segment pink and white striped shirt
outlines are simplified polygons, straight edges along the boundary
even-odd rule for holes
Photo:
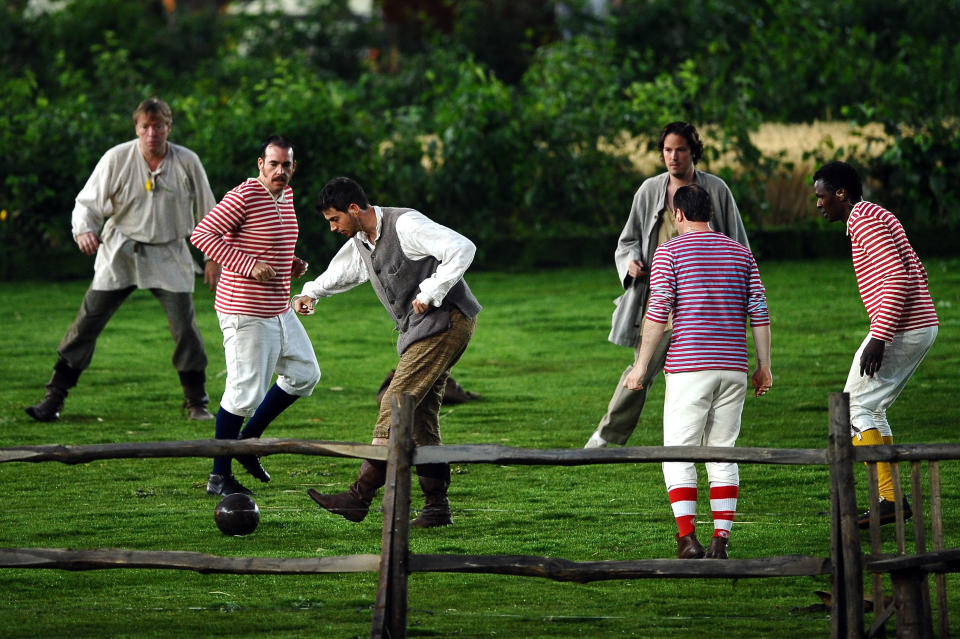
[[[276,199],[258,179],[250,178],[227,193],[224,197],[198,224],[191,235],[191,243],[223,268],[216,293],[215,308],[222,313],[272,317],[285,312],[289,307],[292,262],[299,231],[291,187],[287,186]],[[275,278],[262,282],[252,279],[250,275],[257,260],[269,264],[276,272]]]
[[[746,321],[749,317],[752,326],[769,325],[769,317],[764,288],[752,253],[744,246],[720,233],[711,231],[685,233],[662,244],[655,252],[651,268],[651,294],[646,319],[664,324],[673,312],[673,332],[664,370],[668,373],[691,372],[705,370],[728,370],[748,372],[746,332]]]
[[[892,213],[873,203],[860,201],[853,208],[847,222],[847,230],[851,240],[853,265],[862,299],[870,320],[870,336],[891,343],[894,333],[938,325],[936,310],[928,290],[927,274],[918,256],[912,247],[900,222]]]

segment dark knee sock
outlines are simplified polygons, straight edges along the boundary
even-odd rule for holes
[[[241,439],[260,437],[272,421],[281,413],[299,398],[299,396],[289,394],[284,391],[274,384],[269,390],[261,402],[254,414],[247,423],[239,437]]]
[[[243,416],[232,414],[221,407],[216,415],[215,434],[215,439],[236,439],[243,423]],[[212,473],[215,474],[227,475],[231,474],[231,463],[232,457],[228,456],[214,457]]]

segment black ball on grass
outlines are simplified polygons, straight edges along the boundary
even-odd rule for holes
[[[246,535],[251,533],[257,528],[260,517],[260,512],[256,502],[249,496],[238,492],[224,497],[217,505],[214,512],[214,518],[217,526],[224,535]]]

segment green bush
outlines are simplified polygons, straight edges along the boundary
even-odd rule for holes
[[[762,121],[796,121],[840,115],[852,121],[886,121],[895,143],[879,158],[862,162],[880,201],[896,209],[908,225],[956,228],[960,220],[953,184],[957,182],[956,96],[960,90],[960,46],[935,26],[960,17],[957,3],[941,0],[911,8],[891,0],[868,6],[857,2],[754,3],[747,0],[627,0],[596,16],[585,2],[546,3],[529,11],[498,0],[465,0],[453,4],[454,28],[434,31],[426,21],[398,41],[398,31],[350,13],[348,0],[313,0],[297,18],[277,13],[251,15],[189,10],[184,2],[173,15],[139,0],[83,0],[49,13],[29,13],[24,2],[9,3],[0,22],[0,139],[0,210],[4,247],[0,277],[12,277],[34,268],[60,268],[60,257],[77,254],[68,231],[73,199],[104,150],[132,137],[130,112],[141,99],[158,94],[175,109],[171,141],[191,147],[203,160],[217,197],[254,172],[257,147],[266,135],[282,132],[297,145],[298,173],[294,180],[304,242],[326,254],[340,244],[312,208],[319,187],[333,175],[352,175],[366,186],[374,202],[413,206],[483,242],[615,235],[623,222],[633,192],[643,178],[615,145],[620,134],[651,135],[670,120],[683,119],[716,129],[706,165],[721,155],[734,158],[733,167],[719,172],[733,189],[751,231],[764,229],[766,181],[781,168],[779,158],[764,156],[749,139]],[[860,161],[845,149],[828,149],[820,155]]]

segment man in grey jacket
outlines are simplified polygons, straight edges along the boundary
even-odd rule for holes
[[[649,269],[656,247],[679,234],[673,223],[673,194],[682,186],[697,184],[706,190],[710,197],[714,213],[711,227],[749,248],[747,236],[736,204],[729,188],[720,177],[697,170],[696,164],[702,156],[703,144],[694,126],[678,120],[665,126],[659,135],[658,146],[667,171],[644,181],[635,194],[628,220],[619,238],[615,258],[619,279],[625,293],[616,299],[609,342],[639,350],[643,320],[649,295]],[[637,425],[651,384],[662,370],[670,340],[672,324],[668,322],[667,327],[649,364],[640,390],[629,390],[623,384],[633,365],[626,368],[617,384],[606,413],[584,448],[606,447],[610,443],[625,444]]]

